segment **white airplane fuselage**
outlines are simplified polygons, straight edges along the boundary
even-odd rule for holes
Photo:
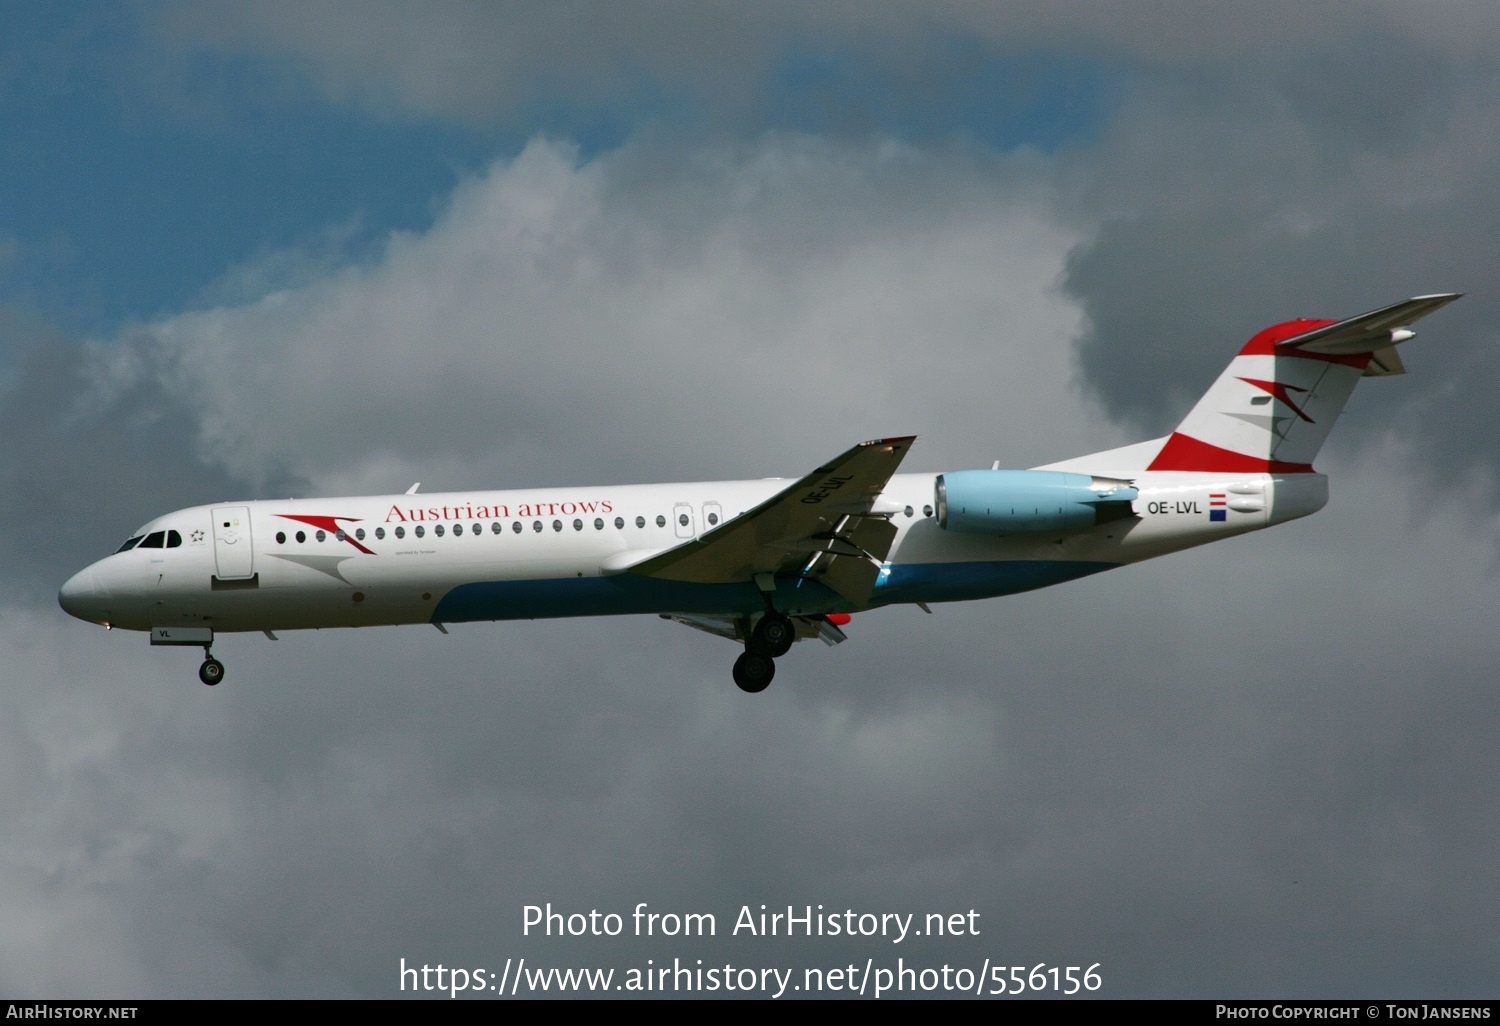
[[[135,547],[108,556],[75,575],[61,590],[63,607],[80,618],[132,630],[190,626],[232,632],[650,613],[757,615],[766,605],[755,583],[701,583],[640,578],[623,571],[633,561],[683,544],[772,496],[788,482],[760,480],[225,503],[176,511],[145,524],[134,537],[162,536],[162,547]],[[1304,516],[1327,501],[1324,475],[1154,473],[1137,475],[1136,517],[1065,534],[986,535],[947,531],[936,519],[934,473],[892,476],[880,498],[898,532],[868,605],[857,606],[815,581],[778,578],[774,604],[790,616],[854,611],[897,603],[937,603],[1000,596],[1043,587]]]

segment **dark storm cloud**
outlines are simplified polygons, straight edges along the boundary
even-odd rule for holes
[[[503,120],[559,101],[596,104],[622,92],[647,108],[676,93],[667,110],[712,110],[713,119],[756,121],[788,54],[836,54],[873,72],[882,89],[928,99],[935,83],[946,81],[965,44],[1008,55],[1038,53],[1171,67],[1276,59],[1282,54],[1326,59],[1330,74],[1397,81],[1412,66],[1411,46],[1468,57],[1495,53],[1500,17],[1483,3],[1445,5],[1443,18],[1427,17],[1406,4],[1278,1],[1252,9],[1175,0],[1138,0],[1100,5],[1016,0],[1000,4],[962,0],[916,5],[899,1],[793,3],[771,0],[753,5],[656,0],[581,14],[578,5],[435,3],[417,9],[395,1],[362,4],[357,15],[338,3],[272,1],[259,3],[167,5],[154,13],[163,37],[177,44],[262,53],[297,63],[336,97],[360,96],[374,105],[481,121]],[[869,127],[868,114],[852,103],[840,115]]]
[[[1479,463],[1495,469],[1495,453],[1472,444],[1500,427],[1477,372],[1492,351],[1500,304],[1490,284],[1500,276],[1494,239],[1500,224],[1500,203],[1488,185],[1500,168],[1491,111],[1499,82],[1487,68],[1471,69],[1439,54],[1406,55],[1388,77],[1357,68],[1360,46],[1276,63],[1261,79],[1246,82],[1244,69],[1203,67],[1191,76],[1164,76],[1124,108],[1107,139],[1080,170],[1094,232],[1070,258],[1065,289],[1082,304],[1091,326],[1079,345],[1084,379],[1112,413],[1157,434],[1173,427],[1182,403],[1198,393],[1222,365],[1222,353],[1265,326],[1295,317],[1346,317],[1421,293],[1460,291],[1469,295],[1460,303],[1418,326],[1420,338],[1404,350],[1412,374],[1401,382],[1402,431],[1412,440],[1418,463],[1451,481]]]

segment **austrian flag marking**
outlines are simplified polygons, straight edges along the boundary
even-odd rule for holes
[[[1211,522],[1221,522],[1227,520],[1227,493],[1209,493],[1209,518]]]

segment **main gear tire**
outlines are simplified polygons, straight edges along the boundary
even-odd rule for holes
[[[773,659],[784,655],[789,651],[796,639],[796,628],[790,618],[778,613],[767,613],[757,624],[752,633],[749,647]]]
[[[736,660],[733,670],[733,677],[736,684],[740,689],[748,693],[758,693],[766,689],[775,675],[775,664],[773,659],[763,654],[747,651]]]

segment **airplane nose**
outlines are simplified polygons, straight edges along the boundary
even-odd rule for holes
[[[102,622],[107,616],[108,593],[98,582],[94,570],[91,566],[75,574],[61,587],[58,597],[59,604],[64,611],[77,618],[91,622]]]

